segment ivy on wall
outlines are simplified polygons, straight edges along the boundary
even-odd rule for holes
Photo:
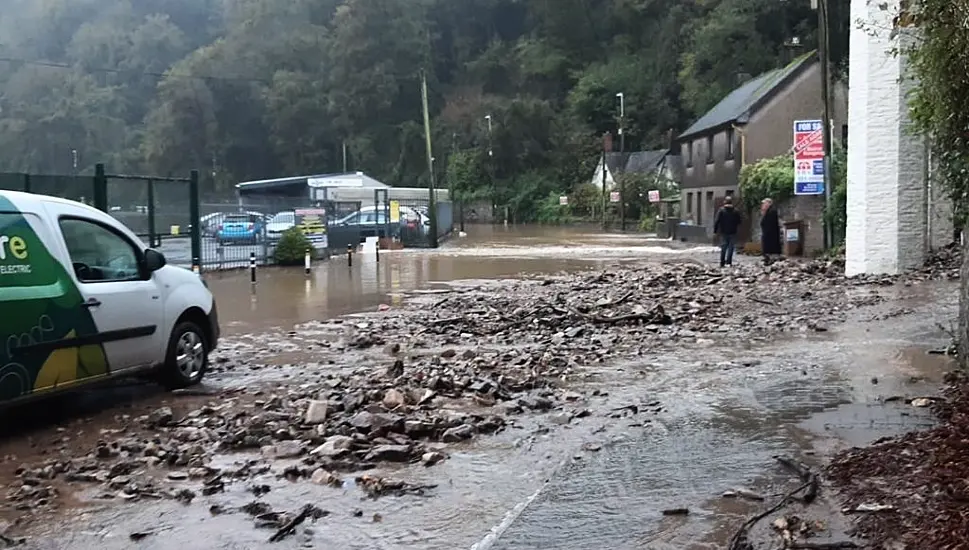
[[[789,153],[783,155],[759,160],[758,162],[746,165],[741,169],[739,177],[739,192],[741,205],[747,213],[756,210],[764,198],[770,198],[776,203],[781,203],[793,196],[794,188],[794,174],[793,155]]]
[[[921,0],[917,2],[903,2],[901,11],[894,18],[894,33],[899,40],[899,53],[907,56],[912,78],[918,82],[910,94],[911,115],[914,129],[923,135],[930,136],[933,157],[937,164],[934,174],[946,189],[953,202],[956,227],[964,227],[969,218],[969,111],[965,108],[969,100],[969,81],[964,76],[969,73],[969,28],[965,25],[969,14],[969,0]]]

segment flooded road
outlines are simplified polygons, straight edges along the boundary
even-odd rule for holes
[[[570,359],[560,382],[572,395],[545,414],[509,414],[506,429],[462,443],[429,443],[449,456],[437,465],[381,463],[365,473],[436,486],[428,496],[366,498],[355,478],[361,471],[334,471],[338,484],[319,484],[285,474],[312,462],[308,456],[270,461],[272,467],[254,476],[226,482],[224,491],[197,495],[189,504],[165,498],[130,501],[96,485],[71,496],[70,506],[32,532],[29,548],[84,550],[198,548],[265,548],[272,530],[255,528],[252,517],[239,511],[256,499],[276,510],[294,512],[311,503],[329,514],[302,526],[272,548],[314,548],[448,550],[458,548],[509,550],[602,548],[672,550],[720,550],[744,518],[765,504],[721,497],[722,492],[739,489],[753,490],[772,502],[790,476],[776,468],[774,455],[791,455],[816,467],[826,452],[931,424],[928,413],[888,397],[931,394],[949,365],[945,359],[925,353],[948,342],[937,326],[956,316],[952,283],[927,283],[920,287],[885,288],[887,301],[851,313],[847,323],[831,329],[761,337],[710,328],[664,347],[649,337],[658,327],[632,327],[632,337],[653,343],[619,362]],[[343,383],[336,375],[357,369],[378,377],[392,360],[378,346],[371,355],[331,349],[327,332],[381,324],[380,314],[348,318],[332,325],[312,322],[387,304],[404,306],[419,291],[460,290],[472,279],[495,279],[607,268],[634,261],[709,260],[708,250],[679,251],[645,238],[567,231],[505,233],[489,226],[490,235],[473,235],[435,251],[386,252],[380,259],[357,256],[351,269],[338,258],[317,265],[308,279],[300,270],[262,270],[253,296],[245,273],[208,276],[228,332],[226,347],[251,355],[259,370],[247,373],[219,368],[209,376],[213,386],[253,390],[210,397],[153,393],[117,410],[105,410],[30,437],[29,445],[0,447],[12,466],[32,456],[56,453],[54,443],[70,436],[80,449],[91,449],[95,441],[125,435],[111,420],[148,414],[155,406],[170,405],[178,419],[247,402],[261,414],[280,414],[272,404],[299,400],[306,392],[332,396]],[[457,333],[446,341],[452,353],[410,346],[404,378],[430,376],[412,364],[423,353],[444,370],[457,367],[445,358],[505,353],[529,346],[527,325],[503,348],[478,334]],[[437,415],[490,414],[491,405],[465,396],[428,405]],[[207,467],[223,471],[237,470],[265,457],[258,446],[253,451],[219,451]],[[541,361],[499,371],[517,375],[552,368]],[[703,289],[680,306],[700,316]],[[591,349],[623,344],[592,334],[587,335]],[[503,287],[493,280],[477,299],[485,310],[489,293],[501,293]],[[836,289],[848,304],[850,295],[876,293],[868,288]],[[199,480],[168,478],[177,487],[199,489]],[[716,271],[704,276],[716,292],[724,287]],[[383,410],[379,398],[390,382],[380,379],[373,411]],[[145,471],[164,480],[171,470],[146,465]],[[689,508],[686,516],[663,516],[663,509]],[[618,302],[625,288],[619,288],[600,306]],[[765,281],[761,290],[786,283]],[[555,348],[554,339],[538,345]],[[346,362],[331,359],[344,352]]]
[[[231,335],[275,327],[288,328],[297,323],[328,318],[354,312],[372,310],[382,304],[399,305],[407,294],[415,291],[440,289],[444,283],[482,279],[502,279],[599,269],[644,260],[664,261],[675,258],[713,256],[712,248],[689,246],[636,234],[603,234],[595,229],[560,227],[468,225],[466,237],[454,237],[438,250],[412,249],[380,252],[379,262],[373,253],[357,253],[350,267],[344,254],[316,263],[309,277],[299,268],[259,268],[255,288],[250,284],[248,270],[207,273],[206,279],[218,302],[224,330]]]

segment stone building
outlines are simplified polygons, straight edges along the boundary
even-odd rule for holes
[[[746,164],[787,153],[793,147],[793,124],[795,120],[821,119],[822,107],[820,64],[816,52],[809,52],[784,67],[770,71],[743,83],[675,139],[682,163],[680,216],[695,228],[684,227],[676,233],[690,240],[704,241],[712,238],[714,214],[725,196],[737,195],[740,169]],[[780,206],[782,219],[802,219],[805,231],[805,251],[809,252],[823,247],[822,211],[824,204],[824,196],[798,196]],[[834,108],[831,114],[835,139],[843,140],[847,134],[847,94],[844,85],[834,85]],[[748,219],[741,238],[757,237],[756,220]]]

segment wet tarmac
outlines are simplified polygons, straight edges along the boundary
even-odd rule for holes
[[[166,501],[125,504],[78,496],[79,507],[31,540],[30,548],[84,550],[133,548],[132,533],[140,533],[137,548],[263,548],[271,531],[256,529],[246,514],[214,512],[236,508],[251,501],[250,485],[264,483],[273,489],[262,499],[278,510],[296,510],[310,502],[330,512],[329,516],[301,527],[273,548],[447,549],[721,549],[745,516],[764,505],[719,496],[725,491],[744,487],[773,500],[787,475],[776,468],[774,455],[793,455],[815,466],[827,452],[931,424],[928,414],[889,397],[932,394],[949,364],[926,351],[948,344],[938,325],[954,317],[953,284],[926,284],[918,293],[855,314],[849,322],[826,333],[804,333],[761,345],[731,340],[729,335],[674,352],[650,354],[619,365],[591,368],[586,382],[575,387],[587,395],[592,417],[560,425],[545,417],[525,417],[504,433],[449,448],[450,459],[432,468],[405,466],[377,470],[401,479],[438,484],[431,497],[364,499],[347,475],[342,488],[288,482],[272,476],[228,486],[225,493],[200,498],[189,505]],[[263,269],[253,297],[244,273],[209,276],[227,330],[238,335],[310,321],[402,302],[407,295],[446,287],[449,280],[498,278],[600,268],[652,253],[661,262],[671,251],[650,251],[650,241],[576,233],[503,239],[500,231],[475,245],[472,238],[437,251],[385,253],[378,264],[360,255],[351,269],[337,259],[317,267],[308,279],[301,271]],[[129,397],[118,408],[92,409],[83,424],[55,414],[50,421],[97,438],[99,419],[117,414],[142,414],[163,403],[188,409],[205,397],[165,395],[133,385],[113,389]],[[226,373],[210,380],[220,386],[294,382]],[[611,417],[608,412],[630,404],[660,403],[654,413]],[[0,446],[9,463],[23,461],[23,441]],[[662,509],[688,507],[687,516],[663,516]],[[42,445],[32,441],[26,453],[43,453]],[[225,455],[226,463],[245,461],[246,455]],[[37,433],[59,430],[40,421]],[[532,247],[517,246],[525,238],[534,238]]]

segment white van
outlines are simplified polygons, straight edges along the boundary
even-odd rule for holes
[[[0,405],[32,396],[84,385],[115,376],[127,376],[156,370],[165,384],[174,388],[198,384],[207,369],[209,352],[215,348],[220,334],[215,301],[202,279],[190,270],[167,265],[163,254],[147,248],[135,234],[111,216],[83,204],[53,197],[0,190]]]

